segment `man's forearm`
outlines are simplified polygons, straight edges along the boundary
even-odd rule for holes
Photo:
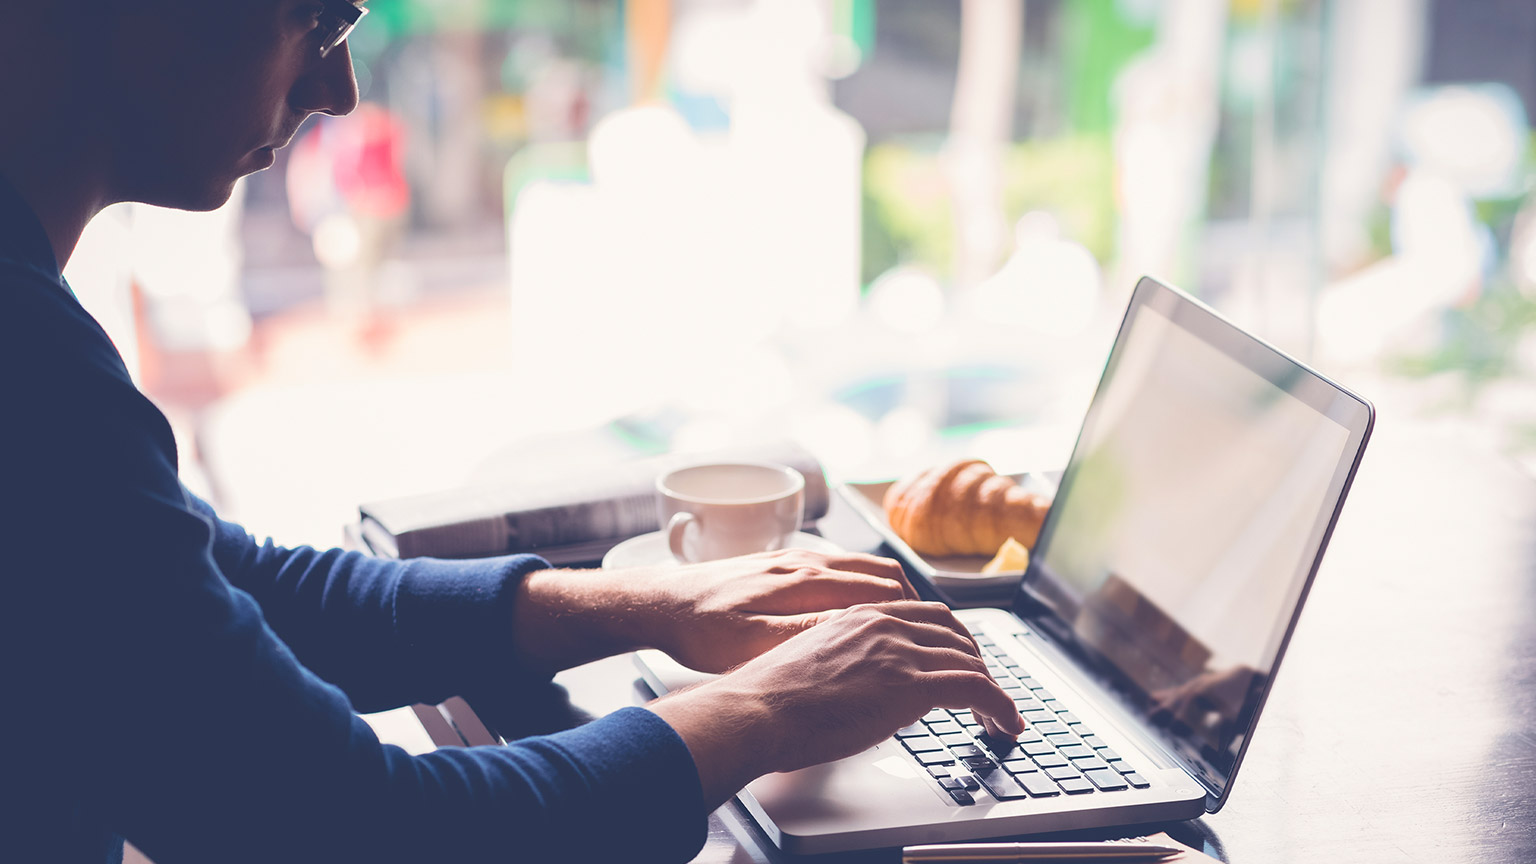
[[[600,658],[648,646],[646,636],[648,624],[659,615],[660,596],[646,589],[648,571],[546,570],[531,574],[522,581],[515,604],[514,643],[521,663],[530,669],[552,673]]]
[[[706,809],[711,810],[724,803],[747,783],[771,769],[771,757],[782,748],[770,739],[784,730],[775,721],[771,707],[763,694],[732,686],[736,683],[727,677],[665,697],[649,705],[650,710],[667,722],[685,743],[694,759]]]

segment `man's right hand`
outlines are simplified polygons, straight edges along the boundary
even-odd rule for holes
[[[658,700],[649,707],[681,735],[695,758],[708,806],[717,806],[758,775],[804,767],[849,756],[864,750],[936,707],[972,708],[989,733],[1010,736],[1023,731],[1023,722],[1011,699],[993,682],[966,631],[943,604],[903,601],[854,607],[838,613],[719,678]]]

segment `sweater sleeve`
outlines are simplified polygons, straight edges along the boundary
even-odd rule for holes
[[[629,708],[579,728],[502,747],[445,749],[415,757],[378,741],[342,691],[308,669],[269,624],[258,601],[223,577],[214,523],[188,500],[176,477],[174,441],[163,416],[133,388],[104,335],[80,335],[85,324],[26,308],[11,294],[0,305],[0,391],[9,410],[0,545],[7,555],[0,606],[0,689],[33,710],[7,709],[0,722],[8,740],[31,742],[7,757],[7,781],[29,793],[0,816],[9,852],[43,861],[64,848],[111,848],[111,835],[124,835],[159,864],[186,862],[356,861],[687,860],[703,842],[706,815],[695,767],[684,742],[656,714]],[[447,658],[497,650],[498,628],[478,626],[504,613],[508,588],[528,561],[377,566],[315,552],[266,552],[245,542],[255,561],[241,572],[275,594],[274,610],[306,651],[369,696],[398,695],[384,677],[397,672],[416,691]],[[355,671],[382,653],[386,669],[371,678]],[[335,645],[311,624],[338,620]],[[39,738],[32,718],[46,716],[48,732]]]
[[[270,540],[259,542],[238,525],[220,519],[209,505],[190,495],[190,506],[213,526],[213,558],[222,575],[256,600],[267,623],[308,669],[345,691],[359,711],[374,711],[415,702],[433,702],[492,686],[529,686],[549,678],[518,667],[512,642],[513,603],[522,577],[550,565],[534,555],[518,555],[472,560],[413,559],[402,561],[375,559],[357,552],[279,547]]]

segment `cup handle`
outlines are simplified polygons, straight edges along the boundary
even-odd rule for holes
[[[685,533],[688,526],[695,522],[696,517],[691,512],[681,511],[674,514],[669,521],[667,528],[667,537],[669,549],[676,560],[686,562],[683,543]]]

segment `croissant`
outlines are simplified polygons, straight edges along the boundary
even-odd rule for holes
[[[998,474],[987,462],[971,459],[925,470],[891,485],[882,502],[891,528],[915,551],[928,556],[970,555],[993,555],[1010,536],[1032,549],[1051,500],[1023,489],[1012,479]]]

